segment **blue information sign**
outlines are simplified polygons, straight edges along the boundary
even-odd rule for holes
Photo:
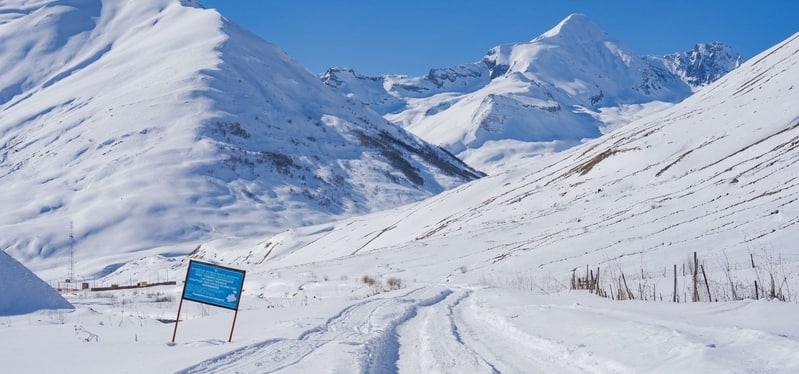
[[[184,287],[183,298],[188,300],[234,310],[238,310],[239,303],[244,279],[245,275],[245,271],[195,261],[191,260],[189,266]]]

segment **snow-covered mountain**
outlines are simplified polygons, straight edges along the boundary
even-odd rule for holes
[[[708,85],[739,66],[742,58],[731,46],[718,42],[696,44],[692,49],[686,52],[675,53],[660,57],[654,56],[646,56],[652,63],[660,63],[667,70],[680,77],[695,90]]]
[[[3,189],[0,247],[33,268],[65,264],[66,249],[73,243],[78,260],[151,249],[157,252],[186,252],[210,238],[266,233],[416,201],[478,177],[477,173],[443,150],[428,144],[333,91],[277,47],[236,26],[217,13],[191,1],[167,0],[120,1],[106,0],[13,0],[0,3],[0,155],[0,185]]]
[[[332,68],[321,75],[323,82],[349,97],[363,102],[389,119],[430,142],[444,147],[478,169],[497,170],[497,164],[505,158],[524,157],[544,151],[564,149],[585,139],[598,137],[610,122],[601,112],[609,107],[622,108],[629,114],[641,116],[640,105],[655,102],[678,102],[692,93],[692,85],[704,84],[733,68],[724,62],[712,63],[720,53],[705,53],[715,45],[704,46],[685,62],[677,60],[667,67],[664,61],[638,56],[606,33],[584,15],[573,13],[552,29],[527,43],[501,45],[491,49],[479,62],[443,69],[433,69],[424,77],[388,75],[380,77],[363,77],[350,69]],[[712,73],[689,67],[688,62],[704,60],[703,67],[712,67]],[[735,53],[729,49],[723,49],[725,58]]]
[[[466,273],[474,270],[482,274],[509,274],[527,269],[563,277],[576,267],[587,264],[634,270],[649,262],[659,272],[665,266],[683,262],[696,250],[709,262],[734,261],[744,263],[751,254],[781,256],[781,265],[789,270],[799,267],[799,254],[794,244],[799,238],[799,179],[796,172],[799,156],[799,68],[799,33],[744,63],[741,67],[672,107],[566,151],[534,159],[526,165],[475,181],[421,202],[390,211],[319,228],[289,231],[264,241],[270,245],[251,254],[256,259],[268,252],[273,266],[290,266],[312,260],[355,261],[341,256],[363,254],[364,263],[374,260],[388,265],[383,272],[415,279],[472,279]],[[445,273],[432,274],[432,264]]]

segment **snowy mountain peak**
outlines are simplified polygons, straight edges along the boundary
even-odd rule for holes
[[[545,40],[558,40],[558,42],[581,43],[590,43],[594,41],[609,38],[608,34],[587,16],[579,13],[572,13],[554,27],[541,35],[531,40],[531,43],[538,42]]]
[[[359,100],[387,118],[432,143],[440,145],[480,170],[491,171],[509,159],[522,159],[532,155],[568,147],[588,138],[596,137],[623,120],[604,120],[600,112],[604,109],[652,103],[672,103],[680,101],[692,93],[691,87],[678,75],[670,71],[660,63],[654,63],[636,54],[614,39],[583,14],[572,14],[545,33],[529,42],[499,45],[489,50],[479,62],[447,68],[433,69],[425,76],[413,77],[390,75],[379,77],[361,77],[351,71],[331,71],[322,76],[324,82],[353,100]]]
[[[670,54],[661,57],[649,56],[649,60],[656,64],[660,64],[668,71],[679,76],[695,90],[711,83],[739,66],[742,61],[741,55],[731,47],[721,42],[713,42],[711,43],[698,43],[689,51]]]
[[[593,80],[620,71],[625,75],[629,69],[642,70],[636,66],[640,60],[634,53],[612,38],[602,29],[583,14],[572,14],[548,31],[527,43],[521,43],[492,50],[484,60],[493,60],[498,64],[508,64],[511,71],[537,75],[530,78],[565,80],[563,81]],[[587,81],[588,85],[595,82]]]

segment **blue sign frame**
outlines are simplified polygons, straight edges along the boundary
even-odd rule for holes
[[[245,275],[245,271],[191,260],[188,269],[183,292],[183,299],[233,310],[238,310]]]

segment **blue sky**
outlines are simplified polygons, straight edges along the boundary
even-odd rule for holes
[[[663,54],[690,49],[697,42],[719,41],[729,44],[746,58],[750,58],[799,31],[799,0],[673,0],[669,1],[623,0],[560,0],[538,1],[509,0],[492,2],[480,0],[200,0],[207,8],[216,8],[229,19],[267,40],[279,46],[314,73],[319,73],[332,66],[349,67],[364,75],[395,74],[423,75],[431,68],[452,66],[478,61],[488,49],[496,45],[529,41],[552,27],[571,13],[583,13],[608,33],[638,54]]]

